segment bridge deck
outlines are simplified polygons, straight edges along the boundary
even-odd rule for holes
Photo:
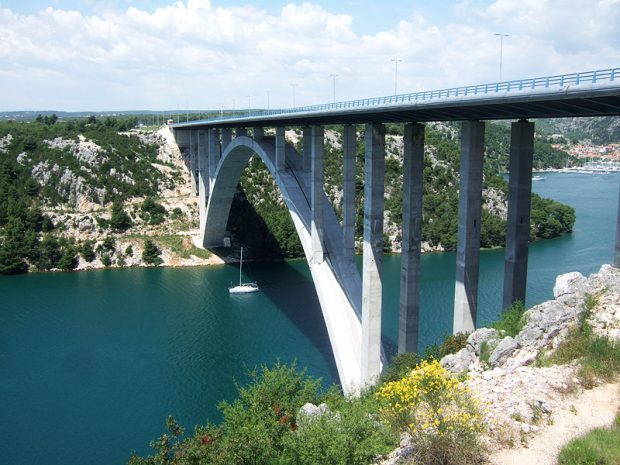
[[[286,109],[272,110],[173,124],[174,128],[196,129],[244,126],[271,127],[281,125],[357,124],[371,122],[411,122],[537,118],[598,116],[620,115],[620,68],[564,75],[438,90]]]

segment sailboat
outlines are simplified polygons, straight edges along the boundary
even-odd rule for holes
[[[229,288],[229,294],[243,294],[257,292],[260,290],[256,282],[252,283],[242,283],[241,279],[242,279],[243,254],[243,248],[241,248],[241,255],[239,271],[239,285]]]

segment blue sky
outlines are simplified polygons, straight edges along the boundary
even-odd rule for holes
[[[550,75],[620,66],[620,0],[414,0],[410,1],[322,0],[309,1],[193,0],[51,0],[0,1],[0,110],[75,110],[184,109],[278,107],[300,105],[332,101],[335,73],[337,101],[392,94],[396,83],[400,93],[498,81],[501,45],[495,32],[506,32],[501,56],[503,80]],[[399,59],[397,77],[394,60]]]

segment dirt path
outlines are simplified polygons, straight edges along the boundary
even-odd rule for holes
[[[573,438],[583,435],[593,428],[610,426],[620,408],[620,382],[612,384],[606,384],[584,392],[577,398],[567,399],[564,407],[553,413],[553,424],[544,428],[529,440],[528,448],[507,449],[493,453],[488,459],[494,465],[522,465],[526,464],[547,465],[556,465],[560,449]]]

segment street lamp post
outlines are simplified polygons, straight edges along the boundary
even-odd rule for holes
[[[296,84],[291,84],[292,88],[292,92],[293,104],[292,106],[294,109],[295,105],[295,92]]]
[[[333,80],[333,103],[337,102],[336,101],[336,77],[339,75],[335,74],[330,74]]]
[[[499,73],[499,82],[502,82],[502,67],[503,47],[503,39],[504,37],[508,37],[510,35],[507,33],[494,33],[495,36],[499,36],[500,38],[500,52]]]
[[[394,89],[394,95],[397,95],[397,85],[398,67],[398,63],[403,61],[400,59],[399,59],[396,57],[395,59],[391,59],[392,63],[393,61],[395,65],[395,70]]]

